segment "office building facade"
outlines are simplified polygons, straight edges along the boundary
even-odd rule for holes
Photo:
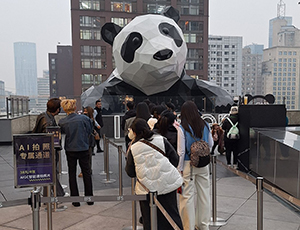
[[[37,96],[37,73],[36,50],[36,44],[28,42],[14,42],[14,49],[15,71],[15,77],[16,95],[27,96],[33,98]]]
[[[72,56],[72,46],[57,46],[57,53],[48,53],[49,75],[49,79],[50,97],[59,97],[72,98],[81,99],[79,94],[78,97],[74,97],[73,69]]]
[[[243,48],[242,61],[242,96],[249,94],[253,96],[258,95],[264,95],[264,82],[262,76],[262,69],[263,53],[264,45],[253,44],[251,45],[246,46]]]
[[[153,14],[160,13],[164,7],[170,5],[179,10],[181,16],[179,25],[183,31],[187,44],[188,50],[187,61],[185,66],[187,74],[195,78],[203,79],[207,79],[208,47],[208,0],[190,0],[184,1],[180,0],[144,1],[131,0],[127,1],[113,0],[115,1],[93,0],[71,0],[72,31],[73,63],[73,80],[74,96],[77,97],[88,88],[93,85],[98,85],[109,77],[115,67],[113,59],[111,46],[103,41],[101,37],[101,27],[108,22],[113,22],[123,27],[131,21],[136,16],[151,13]]]
[[[50,96],[49,77],[49,72],[48,70],[44,70],[43,72],[43,76],[37,78],[38,92],[37,102],[36,107],[37,112],[41,112],[46,111],[46,106]]]
[[[265,94],[273,94],[275,98],[275,104],[286,104],[287,109],[300,109],[300,93],[299,95],[300,79],[299,77],[300,73],[300,47],[272,47],[264,50],[263,61],[263,76],[265,83]]]
[[[292,25],[292,17],[288,17],[284,16],[285,17],[277,17],[270,20],[269,21],[269,41],[268,48],[276,47],[278,44],[277,45],[278,39],[278,34],[280,31],[282,26],[287,26]]]
[[[208,51],[209,55],[208,70],[208,76],[209,80],[215,83],[219,86],[227,90],[230,95],[235,96],[241,96],[242,76],[242,37],[234,36],[219,36],[209,35],[208,42]]]

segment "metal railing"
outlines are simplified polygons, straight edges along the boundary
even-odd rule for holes
[[[18,96],[12,95],[8,97],[6,97],[6,106],[7,118],[18,116],[26,114],[29,114],[29,97],[25,96]]]

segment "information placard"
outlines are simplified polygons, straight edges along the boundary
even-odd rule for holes
[[[54,143],[54,148],[59,149],[61,149],[61,130],[59,126],[49,126],[47,127],[46,128],[46,132],[49,133],[53,133]]]
[[[21,135],[13,135],[14,159],[14,167],[15,165],[14,176],[15,188],[40,186],[53,185],[54,181],[54,176],[53,178],[55,168],[54,165],[54,149],[53,134],[25,134]]]

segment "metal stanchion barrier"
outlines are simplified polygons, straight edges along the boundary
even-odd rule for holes
[[[227,224],[227,223],[224,219],[218,218],[217,217],[217,200],[216,195],[217,191],[216,186],[216,155],[213,155],[212,158],[212,218],[210,224],[210,226],[222,226]]]
[[[144,228],[140,226],[137,226],[137,218],[136,205],[136,201],[134,200],[132,200],[132,226],[126,227],[121,230],[141,230]],[[134,195],[135,193],[135,178],[132,178],[131,181],[131,194]]]
[[[52,203],[47,203],[47,222],[48,230],[52,230]],[[51,195],[51,185],[48,185],[47,188],[47,193],[50,198]]]
[[[257,177],[256,180],[257,198],[257,230],[263,230],[263,177]]]
[[[104,167],[106,178],[101,181],[102,183],[106,183],[107,184],[116,182],[116,180],[114,179],[110,179],[110,174],[113,173],[109,171],[109,140],[105,138],[104,144],[105,142],[104,153]],[[104,135],[103,138],[105,137]]]
[[[118,146],[118,152],[119,168],[119,195],[120,197],[123,196],[123,184],[122,169],[123,171],[122,162],[122,146]]]
[[[39,213],[40,207],[40,199],[41,201],[40,191],[35,188],[31,192],[31,196],[28,201],[32,208],[32,216],[33,230],[39,230],[40,228],[40,217]]]
[[[155,196],[157,199],[157,192],[149,192],[150,198],[150,204],[149,202],[150,208],[150,216],[151,226],[151,230],[157,230],[157,207],[155,203],[154,198]]]
[[[103,159],[104,165],[104,170],[100,172],[100,175],[106,175],[108,171],[111,175],[112,173],[112,172],[108,170],[107,169],[108,164],[107,166],[108,159],[107,161],[107,159],[109,152],[109,141],[106,137],[104,133],[103,136],[103,141],[104,151],[103,155],[104,161]]]
[[[63,174],[64,175],[69,173],[66,171],[62,171],[62,162],[61,155],[61,151],[59,151],[59,164],[58,162],[59,168],[59,174]]]

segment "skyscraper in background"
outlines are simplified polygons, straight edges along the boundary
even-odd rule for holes
[[[249,94],[253,96],[258,95],[263,95],[264,93],[263,89],[264,85],[263,79],[262,76],[262,65],[263,53],[264,45],[254,44],[250,44],[252,45],[245,46],[243,49],[243,55],[242,60],[243,58],[242,67],[242,94],[243,96],[247,94]]]
[[[36,50],[36,44],[28,42],[15,42],[14,45],[15,72],[16,95],[27,96],[33,98],[37,96],[37,73]]]
[[[229,94],[233,96],[237,96],[241,95],[242,69],[242,37],[236,36],[221,36],[209,35],[208,42],[209,45],[208,50],[209,54],[208,67],[208,75],[209,81],[216,83],[219,86],[227,90]]]

